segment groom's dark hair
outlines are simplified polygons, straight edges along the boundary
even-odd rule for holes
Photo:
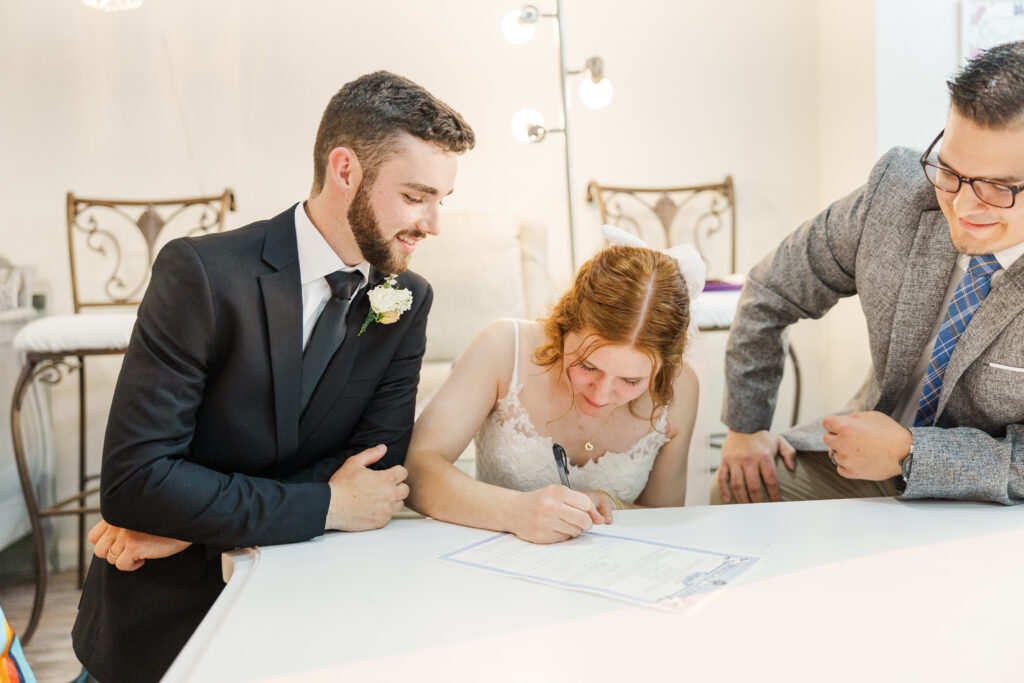
[[[950,93],[952,104],[959,113],[982,126],[996,129],[1024,123],[1024,42],[1018,41],[999,45],[984,51],[965,65],[947,84]]]
[[[395,149],[398,136],[404,132],[433,143],[448,151],[460,153],[473,148],[476,139],[473,130],[457,111],[412,81],[387,71],[378,71],[360,77],[344,85],[331,99],[322,116],[314,148],[314,194],[323,188],[329,154],[337,147],[347,147],[354,152],[363,169],[363,181],[372,184],[380,165]]]

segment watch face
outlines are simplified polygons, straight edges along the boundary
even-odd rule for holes
[[[912,462],[912,454],[909,454],[899,461],[903,478],[905,481],[909,480]]]

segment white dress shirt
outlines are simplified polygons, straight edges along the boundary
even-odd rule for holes
[[[339,270],[360,272],[363,276],[363,280],[356,292],[368,282],[370,264],[366,260],[354,266],[347,266],[330,246],[314,225],[305,210],[305,202],[301,202],[296,206],[294,215],[302,297],[303,349],[306,347],[317,319],[331,296],[331,289],[324,276]]]
[[[944,305],[941,309],[928,342],[906,388],[899,398],[893,416],[905,427],[912,428],[922,392],[927,370],[930,363],[934,345],[951,299],[957,286],[965,274],[971,258],[969,254],[960,254],[957,258],[955,266],[945,293]],[[993,273],[990,278],[991,290],[997,287],[999,280],[1015,261],[1024,254],[1024,242],[993,254],[1002,268]]]

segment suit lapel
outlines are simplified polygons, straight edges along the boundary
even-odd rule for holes
[[[331,359],[311,397],[307,408],[300,417],[299,425],[298,442],[302,443],[329,412],[336,402],[341,399],[358,356],[366,348],[365,339],[369,334],[370,328],[360,337],[359,332],[363,322],[369,312],[368,291],[382,281],[384,275],[371,266],[367,286],[360,289],[351,303],[346,319],[346,333],[345,338],[338,350]]]
[[[935,292],[945,292],[958,255],[949,238],[949,228],[942,213],[938,210],[923,212],[905,268],[893,320],[885,371],[877,409],[886,412],[891,411],[921,357],[941,310],[948,305],[948,301],[935,296]]]
[[[278,459],[288,457],[298,450],[300,386],[301,382],[302,306],[300,276],[293,215],[294,208],[278,217],[267,231],[262,259],[276,271],[262,275],[259,279],[266,317],[274,395]]]
[[[935,416],[936,422],[943,410],[955,385],[965,371],[1005,328],[1008,323],[1024,310],[1024,258],[1019,258],[1002,277],[979,307],[961,336],[948,363]]]

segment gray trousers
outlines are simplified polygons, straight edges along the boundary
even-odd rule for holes
[[[793,501],[896,496],[898,492],[890,479],[882,481],[871,481],[843,478],[837,471],[826,452],[797,451],[796,470],[790,472],[780,455],[776,457],[776,469],[782,501]],[[710,500],[712,505],[723,504],[717,476],[712,478]],[[767,493],[762,487],[765,502],[769,500]]]

